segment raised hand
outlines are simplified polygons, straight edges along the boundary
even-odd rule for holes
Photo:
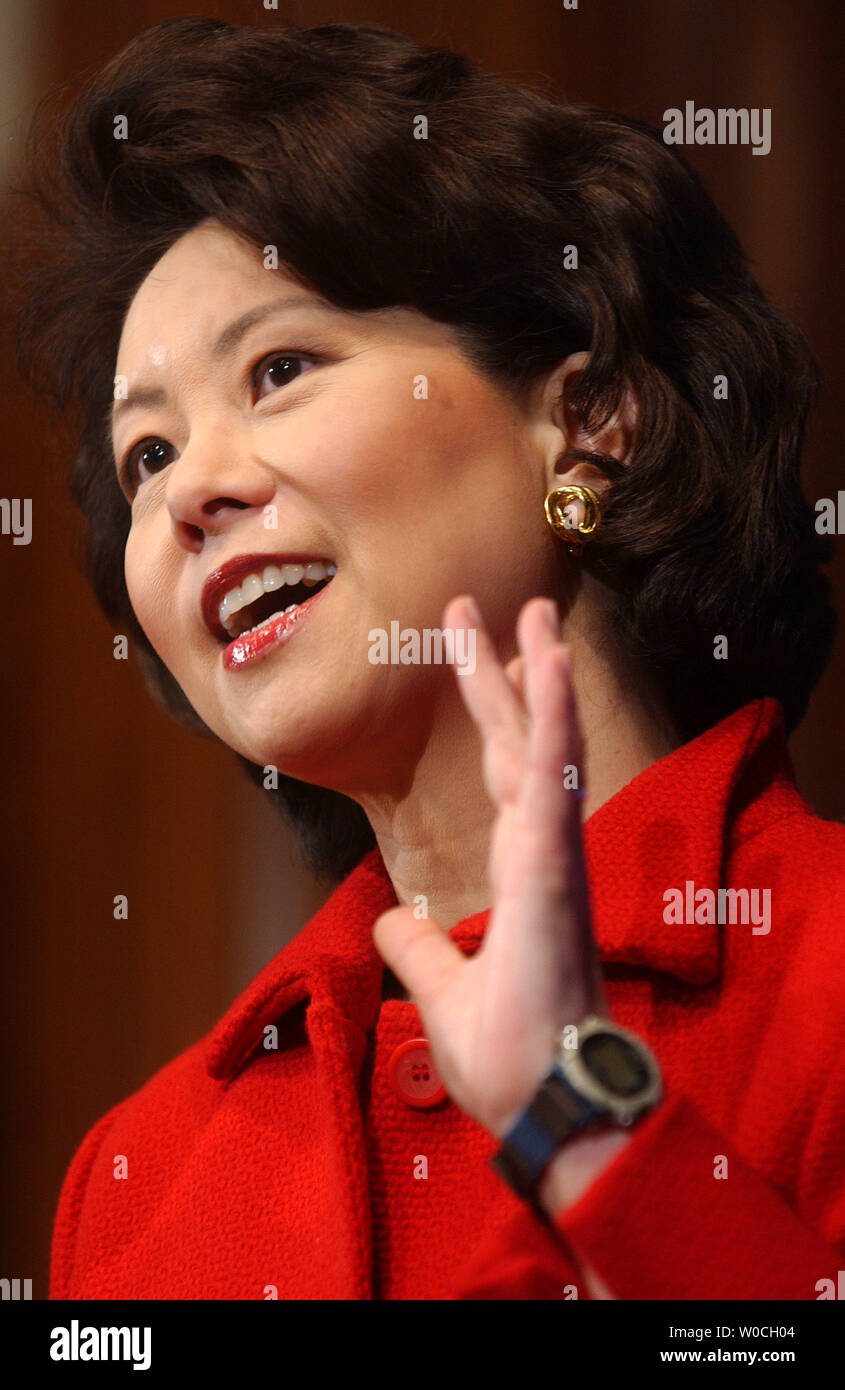
[[[465,957],[435,920],[418,920],[409,907],[397,907],[381,915],[374,926],[375,946],[418,1006],[439,1074],[453,1101],[499,1138],[503,1136],[530,1101],[554,1059],[556,1039],[565,1025],[579,1023],[588,1013],[608,1014],[592,930],[581,838],[580,798],[564,784],[564,768],[573,764],[583,780],[583,751],[572,683],[570,655],[562,643],[557,605],[550,599],[534,598],[521,609],[516,627],[520,655],[505,668],[499,660],[474,600],[463,597],[452,600],[444,612],[443,627],[467,626],[477,629],[476,667],[457,679],[462,695],[483,739],[483,778],[496,808],[488,864],[492,911],[483,944],[473,958]]]

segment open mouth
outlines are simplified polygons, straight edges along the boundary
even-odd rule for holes
[[[217,612],[221,640],[228,642],[257,631],[271,621],[293,611],[327,585],[336,572],[336,566],[330,561],[314,561],[304,564],[268,565],[249,574],[225,592]]]

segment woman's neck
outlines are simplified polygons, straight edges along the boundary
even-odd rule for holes
[[[478,733],[458,693],[435,727],[401,796],[363,794],[359,799],[371,821],[386,868],[400,902],[437,921],[447,930],[463,919],[490,906],[487,866],[495,810],[483,784]],[[586,767],[578,770],[578,781],[584,790],[583,819],[587,818],[641,772],[682,742],[625,662],[607,659],[608,645],[578,641],[567,631],[564,638],[572,643],[577,703],[585,742]]]

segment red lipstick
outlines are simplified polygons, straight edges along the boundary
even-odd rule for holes
[[[235,556],[209,574],[203,586],[201,596],[201,609],[204,622],[209,631],[220,641],[229,642],[230,636],[219,621],[219,608],[225,593],[251,573],[259,573],[269,565],[299,564],[306,565],[310,562],[323,559],[320,555],[288,552],[280,553],[254,552]]]
[[[311,613],[329,587],[330,583],[286,614],[269,620],[260,627],[230,642],[223,651],[222,658],[224,668],[230,672],[252,664],[271,651],[285,644]]]

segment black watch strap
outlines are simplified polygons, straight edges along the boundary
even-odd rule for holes
[[[505,1137],[501,1148],[491,1160],[492,1165],[519,1195],[533,1202],[538,1182],[557,1151],[571,1135],[605,1114],[570,1087],[561,1068],[555,1066],[546,1075],[532,1102]]]

